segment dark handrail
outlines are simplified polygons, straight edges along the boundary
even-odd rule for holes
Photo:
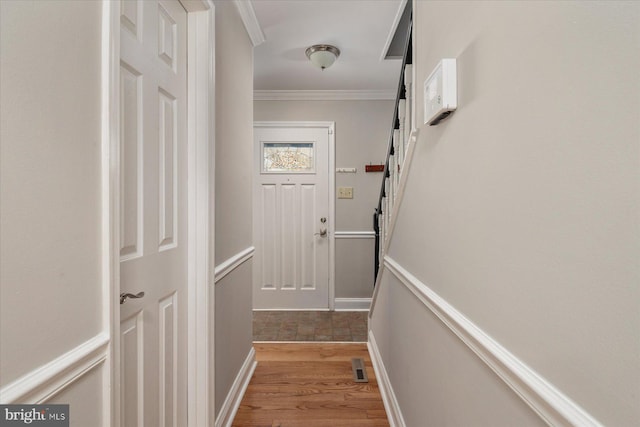
[[[389,169],[389,157],[394,154],[393,138],[394,130],[399,129],[399,120],[398,107],[400,99],[406,99],[404,75],[405,75],[405,68],[407,64],[412,64],[412,41],[411,37],[412,27],[412,12],[406,31],[404,45],[404,51],[394,110],[386,159],[384,165],[384,170],[381,188],[377,206],[374,211],[373,219],[375,236],[374,274],[374,286],[379,268],[379,251],[380,245],[384,243],[381,238],[378,219],[382,211],[382,200],[386,197],[385,182],[386,178],[391,176]],[[409,2],[407,7],[411,7]]]

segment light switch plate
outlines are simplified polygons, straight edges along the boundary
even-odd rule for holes
[[[339,187],[338,190],[338,199],[353,199],[353,187]]]

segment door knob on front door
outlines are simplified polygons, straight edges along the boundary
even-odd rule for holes
[[[128,298],[135,299],[141,298],[144,297],[145,293],[142,291],[136,294],[126,293],[121,293],[120,296],[120,304],[123,304]]]

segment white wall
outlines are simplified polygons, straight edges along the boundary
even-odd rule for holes
[[[215,206],[215,264],[219,265],[243,251],[252,245],[252,141],[253,113],[252,109],[253,93],[253,58],[252,45],[234,3],[226,1],[216,1],[216,139]],[[248,260],[215,285],[215,414],[220,415],[220,410],[252,346],[252,261]]]
[[[393,112],[393,101],[254,101],[254,117],[256,121],[336,121],[336,168],[357,167],[357,174],[345,173],[336,173],[336,187],[345,186],[354,188],[354,199],[336,199],[336,232],[373,231],[372,216],[378,200],[383,173],[365,173],[364,168],[367,163],[380,164],[384,162],[388,145]],[[336,239],[336,298],[370,298],[373,290],[373,267],[374,239],[350,239]]]
[[[0,6],[0,286],[0,384],[4,396],[7,386],[23,377],[95,337],[107,326],[102,324],[101,222],[101,107],[100,103],[101,71],[101,2],[1,1]],[[71,425],[101,425],[103,392],[102,363],[75,382],[49,385],[50,391],[62,393],[53,400],[72,404],[71,411],[83,414],[72,418]]]
[[[442,57],[458,58],[459,111],[436,127],[422,126],[389,256],[534,371],[605,425],[627,426],[640,424],[640,339],[640,228],[640,4],[629,2],[418,2],[414,2],[415,32],[414,45],[417,88]],[[506,411],[518,410],[519,402],[506,402],[503,391],[490,391],[481,408],[458,396],[471,386],[478,393],[487,393],[491,375],[463,377],[462,372],[480,369],[452,332],[445,329],[426,307],[419,305],[387,271],[372,326],[402,410],[407,420],[434,419],[433,425],[461,425],[460,411],[487,421],[490,425],[511,424]],[[402,371],[408,363],[416,364],[415,378],[426,377],[437,365],[456,382],[455,388],[441,381],[407,381]],[[443,404],[432,406],[412,397],[437,395]],[[451,364],[432,352],[434,347],[456,362]],[[422,117],[422,95],[417,93],[417,118]]]

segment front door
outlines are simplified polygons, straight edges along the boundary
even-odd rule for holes
[[[120,252],[121,324],[121,425],[126,427],[187,426],[187,201],[187,14],[179,2],[174,0],[129,0],[121,2],[121,46],[120,93],[121,97],[120,170]]]
[[[253,232],[256,249],[254,267],[254,308],[259,310],[280,309],[300,310],[304,309],[325,310],[329,309],[329,257],[331,212],[329,206],[329,127],[290,127],[254,126],[254,225]]]

